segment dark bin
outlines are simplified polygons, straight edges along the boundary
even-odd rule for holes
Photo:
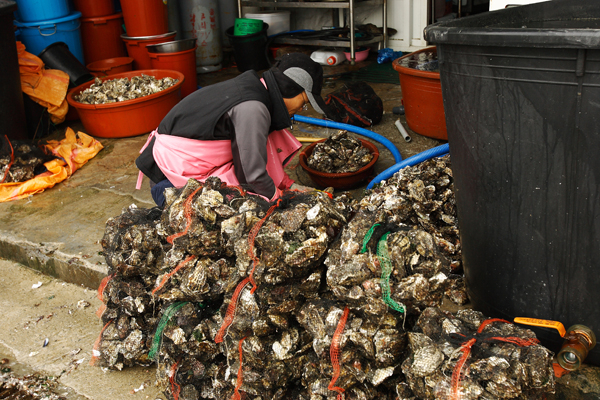
[[[69,88],[73,88],[94,79],[94,77],[90,72],[76,57],[69,49],[68,45],[63,42],[55,42],[43,49],[37,56],[44,62],[46,68],[51,69],[58,69],[68,74],[69,78]]]
[[[23,140],[27,139],[27,127],[20,81],[20,76],[15,38],[15,33],[13,23],[13,15],[17,7],[16,3],[13,1],[0,0],[0,53],[2,57],[0,64],[0,136],[7,135],[9,139],[14,139]]]
[[[437,45],[443,97],[455,185],[464,267],[468,291],[474,307],[490,316],[508,319],[519,316],[556,320],[566,325],[584,324],[600,335],[600,309],[598,298],[600,277],[600,0],[555,0],[536,4],[506,9],[428,26],[424,32],[426,41]],[[563,341],[555,330],[535,329],[541,342],[556,352]],[[596,346],[585,362],[600,366],[600,346]]]
[[[234,35],[234,27],[230,27],[225,32],[234,50],[234,56],[239,72],[244,72],[251,69],[257,71],[268,69],[270,65],[266,54],[267,32],[269,25],[264,22],[262,31],[253,34],[238,36]]]

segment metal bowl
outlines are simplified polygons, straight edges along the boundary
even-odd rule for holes
[[[196,44],[196,38],[192,38],[190,39],[186,39],[162,43],[158,44],[149,45],[145,46],[149,53],[172,53],[179,52],[187,50],[194,48]]]

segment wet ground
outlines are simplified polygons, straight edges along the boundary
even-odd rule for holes
[[[57,376],[60,384],[74,390],[65,397],[79,400],[80,396],[92,399],[165,398],[152,386],[155,376],[154,368],[138,368],[117,372],[89,366],[92,346],[101,328],[99,319],[93,314],[100,303],[94,292],[107,270],[99,244],[107,219],[120,214],[122,208],[134,204],[145,209],[153,206],[146,179],[142,191],[134,190],[137,172],[133,161],[148,135],[119,139],[99,138],[105,149],[69,179],[44,192],[22,200],[0,204],[0,257],[18,262],[30,268],[23,268],[15,264],[0,261],[0,307],[3,317],[0,332],[0,359],[7,358],[12,371],[22,376],[36,370],[49,376]],[[384,102],[383,120],[371,130],[391,140],[405,158],[444,143],[418,134],[409,129],[403,116],[393,114],[392,110],[401,104],[402,93],[397,83],[369,82]],[[559,379],[556,394],[548,399],[570,400],[585,399],[600,399],[600,368],[586,366],[581,370]],[[325,67],[324,95],[341,87],[347,73],[357,71],[375,61],[370,59],[354,66]],[[199,85],[204,86],[238,75],[237,69],[226,61],[225,68],[218,72],[199,75]],[[297,122],[294,126],[296,136],[324,138],[331,134],[331,130]],[[299,183],[309,186],[315,185],[294,159],[286,172]],[[383,171],[395,163],[391,153],[382,145],[375,142],[381,154],[373,175]],[[86,132],[79,120],[52,127],[51,138],[62,139],[67,126]],[[394,123],[399,118],[413,138],[410,144],[404,141]],[[361,197],[369,180],[350,192],[356,197]],[[77,308],[80,300],[91,303],[88,307]],[[303,115],[318,117],[310,108]],[[43,285],[36,290],[31,287],[40,281]],[[42,346],[47,337],[50,344]],[[31,270],[42,271],[44,276]]]

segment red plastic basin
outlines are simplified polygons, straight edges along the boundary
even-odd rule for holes
[[[112,58],[100,60],[91,63],[87,65],[87,69],[89,70],[91,74],[97,77],[101,77],[118,74],[125,72],[132,71],[133,58],[129,57],[115,57],[117,58]]]
[[[158,79],[169,77],[180,80],[175,85],[158,93],[132,100],[107,104],[90,105],[80,103],[74,100],[73,96],[79,93],[93,84],[93,80],[77,87],[66,96],[69,105],[76,108],[87,134],[98,137],[109,138],[118,138],[136,136],[151,132],[156,129],[163,118],[181,99],[181,87],[185,78],[181,72],[167,70],[143,70],[123,73],[100,78],[102,81],[126,77],[130,78],[134,76],[149,75]]]
[[[441,140],[448,140],[439,72],[426,71],[405,67],[400,65],[401,60],[408,57],[412,57],[423,52],[436,52],[436,47],[430,47],[408,54],[393,61],[392,66],[399,74],[402,96],[402,100],[405,110],[405,115],[407,123],[410,129],[421,135]]]
[[[327,173],[315,170],[311,168],[307,165],[307,161],[317,144],[325,141],[326,139],[311,144],[299,153],[299,162],[301,166],[315,183],[323,187],[332,187],[338,189],[351,189],[361,185],[361,183],[374,175],[374,166],[379,156],[379,152],[376,146],[370,142],[362,139],[359,139],[364,147],[370,150],[373,157],[370,163],[355,172],[343,173]]]

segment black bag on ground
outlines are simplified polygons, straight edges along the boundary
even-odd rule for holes
[[[383,104],[381,98],[377,95],[372,87],[365,82],[360,81],[354,82],[346,82],[340,90],[331,93],[326,96],[325,102],[328,106],[328,113],[327,117],[336,122],[344,123],[354,125],[360,127],[368,127],[375,125],[381,121],[383,113]]]

